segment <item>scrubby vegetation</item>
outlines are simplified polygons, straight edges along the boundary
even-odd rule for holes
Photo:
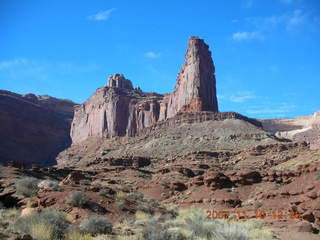
[[[0,209],[0,230],[4,233],[8,231],[31,235],[36,240],[131,240],[215,240],[269,240],[273,239],[273,233],[269,230],[263,228],[262,221],[255,220],[241,221],[236,218],[223,219],[206,219],[207,215],[203,210],[199,209],[178,210],[177,206],[171,204],[163,208],[164,212],[152,214],[148,212],[139,210],[136,212],[134,217],[122,217],[116,224],[114,228],[112,223],[104,216],[91,216],[83,219],[79,225],[69,221],[66,213],[53,210],[44,210],[40,212],[34,211],[30,215],[20,216],[20,211],[16,209]],[[73,192],[72,199],[78,204],[83,205],[84,194],[80,192]],[[6,229],[1,229],[1,226],[7,226]],[[125,201],[122,198],[117,201]],[[136,198],[139,200],[142,196]]]
[[[71,194],[67,200],[66,203],[71,205],[75,207],[83,207],[89,202],[88,197],[83,193],[78,191],[71,193]]]
[[[316,180],[320,180],[320,172],[318,173],[317,173],[315,178]]]
[[[17,194],[22,195],[26,197],[30,197],[34,196],[37,192],[38,190],[38,186],[39,180],[35,178],[31,177],[26,177],[24,178],[18,179],[15,184],[16,192]]]
[[[112,231],[112,223],[108,221],[105,217],[99,216],[92,216],[83,220],[80,225],[80,229],[85,232],[93,235],[104,234],[110,234]]]
[[[35,212],[30,215],[17,218],[13,226],[15,231],[22,233],[30,234],[34,239],[41,240],[52,240],[61,239],[63,235],[69,224],[66,219],[66,215],[65,213],[53,210],[46,210],[39,212]]]
[[[102,189],[99,191],[99,195],[104,196],[108,195],[109,193],[110,195],[110,190],[108,189]]]
[[[79,181],[80,185],[91,185],[91,181],[87,179],[84,179]]]
[[[262,222],[255,220],[251,220],[244,222],[240,222],[233,220],[220,220],[216,219],[214,220],[206,219],[206,215],[204,211],[199,209],[190,209],[188,210],[180,211],[176,217],[172,214],[160,214],[150,215],[141,211],[136,212],[136,217],[134,221],[126,220],[119,225],[121,229],[120,233],[125,240],[128,233],[133,234],[130,239],[158,240],[196,240],[200,239],[205,240],[257,240],[271,240],[273,236],[271,231],[262,228]]]

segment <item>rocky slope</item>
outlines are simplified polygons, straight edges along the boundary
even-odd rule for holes
[[[71,122],[73,115],[73,106],[75,105],[72,101],[58,99],[45,95],[42,96],[31,94],[22,95],[2,90],[0,92],[0,136],[1,140],[0,149],[0,162],[7,163],[11,162],[20,163],[46,165],[56,164],[55,159],[56,155],[70,145],[71,141],[69,134]]]
[[[265,130],[273,133],[280,138],[286,138],[291,139],[297,141],[305,141],[309,143],[311,149],[320,149],[320,111],[313,113],[313,115],[297,117],[297,118],[270,119],[264,119],[260,120],[262,123]]]
[[[185,113],[183,114],[154,126],[150,129],[146,129],[143,135],[133,138],[129,137],[117,137],[109,139],[97,137],[92,137],[73,145],[58,155],[57,160],[58,164],[66,166],[71,165],[84,165],[98,159],[107,159],[111,157],[116,157],[141,156],[160,160],[195,151],[232,150],[237,150],[263,143],[275,143],[279,140],[271,134],[263,130],[259,127],[243,119],[239,119],[241,115],[235,115],[231,118],[232,114],[226,118],[226,113],[219,113],[197,112],[193,113]],[[222,119],[217,118],[209,119],[209,116],[222,116]],[[204,115],[208,118],[205,121]]]
[[[142,92],[139,88],[134,89],[130,80],[125,79],[124,75],[118,74],[110,76],[108,85],[98,89],[85,103],[76,107],[75,114],[72,124],[71,135],[74,144],[93,136],[110,138],[117,136],[138,136],[144,128],[149,127],[160,121],[173,117],[182,112],[209,111],[217,112],[218,108],[215,83],[214,66],[211,57],[211,53],[202,39],[195,37],[190,37],[188,44],[188,48],[185,57],[185,62],[180,73],[178,75],[176,86],[173,93],[165,96],[160,94]]]

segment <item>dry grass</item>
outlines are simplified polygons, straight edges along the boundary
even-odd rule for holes
[[[128,194],[122,191],[118,191],[116,194],[116,198],[119,199],[125,199],[128,195]]]
[[[46,226],[45,224],[39,223],[31,226],[30,231],[31,236],[35,239],[40,240],[53,240],[57,238],[53,238],[54,232],[53,228],[50,226]]]
[[[93,240],[93,238],[90,234],[86,234],[78,232],[71,232],[73,233],[69,233],[65,235],[65,240]]]

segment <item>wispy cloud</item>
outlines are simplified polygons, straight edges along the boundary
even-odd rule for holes
[[[146,52],[144,55],[145,57],[150,58],[159,58],[160,57],[160,53],[152,52],[154,51],[148,51],[150,52]]]
[[[265,17],[249,17],[245,19],[246,27],[250,29],[249,31],[242,31],[236,32],[232,34],[232,39],[237,41],[250,40],[260,40],[274,36],[277,36],[276,31],[280,33],[287,32],[293,33],[297,33],[310,30],[319,29],[319,18],[310,11],[299,9],[294,9],[296,10],[289,11],[282,14]]]
[[[233,39],[238,41],[247,40],[259,39],[263,39],[263,35],[261,33],[257,32],[237,32],[232,35],[232,37]]]
[[[89,20],[100,21],[104,21],[108,20],[112,12],[113,12],[117,9],[116,8],[112,8],[104,11],[101,11],[93,15],[89,16],[88,17]]]
[[[32,78],[40,80],[44,80],[50,77],[49,75],[72,75],[75,73],[85,73],[99,70],[102,67],[97,64],[93,63],[85,64],[87,63],[78,63],[66,61],[57,61],[53,62],[47,61],[36,61],[31,59],[21,58],[0,61],[0,78],[11,80],[27,78]]]
[[[280,0],[280,2],[287,4],[290,4],[294,1],[292,0]]]
[[[248,106],[248,108],[246,111],[247,114],[252,115],[250,114],[257,116],[255,117],[264,118],[268,118],[273,117],[271,118],[278,117],[284,117],[291,113],[295,110],[296,106],[292,104],[284,102],[282,103],[267,103],[260,106]]]
[[[247,91],[240,91],[230,95],[223,94],[225,95],[218,94],[217,96],[218,100],[229,101],[235,103],[241,103],[254,99],[258,98],[257,97],[254,93],[255,92]]]
[[[304,0],[280,0],[280,2],[288,5],[295,3],[301,2]]]
[[[258,97],[252,92],[247,91],[243,92],[237,92],[237,93],[233,95],[229,98],[231,102],[240,103],[245,102],[252,99],[256,99]]]
[[[0,61],[0,70],[3,69],[9,68],[15,66],[25,64],[27,63],[27,59],[22,58],[18,58],[16,59],[10,60]]]

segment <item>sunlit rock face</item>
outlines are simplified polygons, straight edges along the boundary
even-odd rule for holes
[[[216,82],[214,73],[215,69],[208,46],[203,40],[197,37],[191,37],[188,42],[188,48],[185,57],[185,62],[178,76],[175,88],[173,93],[165,95],[143,92],[138,88],[133,88],[132,82],[124,77],[121,73],[112,75],[108,78],[107,85],[99,89],[83,104],[76,107],[71,129],[71,136],[74,143],[80,142],[91,136],[105,137],[110,138],[116,136],[137,136],[144,128],[149,127],[161,120],[164,121],[175,116],[179,113],[186,112],[192,112],[207,111],[218,112],[218,106],[216,94]]]

